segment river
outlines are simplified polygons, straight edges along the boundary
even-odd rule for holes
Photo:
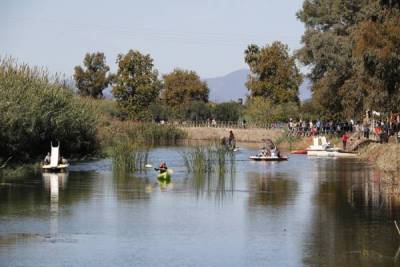
[[[68,174],[34,174],[24,177],[0,179],[0,266],[378,266],[395,266],[400,263],[400,237],[393,223],[400,215],[400,200],[397,188],[390,184],[376,171],[365,163],[352,159],[310,159],[306,156],[292,155],[287,162],[266,163],[249,161],[248,157],[257,151],[251,148],[243,149],[236,154],[234,163],[225,174],[196,177],[188,173],[182,162],[182,154],[186,147],[161,147],[150,151],[149,161],[155,166],[164,159],[174,172],[171,184],[159,184],[156,179],[156,172],[152,170],[139,173],[121,173],[112,170],[111,160],[106,159],[72,165]]]

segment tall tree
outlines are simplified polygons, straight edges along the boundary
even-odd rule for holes
[[[311,67],[309,77],[313,82],[313,101],[319,104],[325,117],[338,119],[361,116],[363,110],[374,108],[389,110],[394,108],[384,104],[392,101],[394,93],[388,93],[387,89],[395,87],[393,83],[387,88],[386,80],[395,79],[396,74],[391,75],[390,79],[386,77],[378,77],[372,73],[370,67],[384,63],[384,61],[379,62],[373,58],[377,55],[376,44],[372,44],[373,40],[379,39],[383,42],[396,42],[391,34],[384,34],[384,30],[378,25],[383,25],[387,19],[389,13],[398,19],[398,15],[393,15],[393,11],[398,9],[398,1],[384,0],[305,0],[302,9],[297,13],[298,17],[307,27],[302,39],[303,46],[298,52],[298,57],[302,63]],[[372,37],[371,43],[367,42],[366,36]],[[391,28],[396,31],[395,27]]]
[[[291,102],[299,102],[298,93],[299,86],[302,81],[302,77],[295,63],[294,57],[290,56],[289,53],[288,47],[280,42],[275,42],[270,45],[260,48],[256,45],[252,44],[245,50],[245,62],[249,65],[250,73],[246,86],[250,91],[252,97],[262,96],[270,100],[275,104]]]
[[[164,87],[162,95],[168,105],[175,107],[175,106],[191,104],[190,103],[196,101],[208,102],[209,90],[207,84],[203,81],[201,81],[199,76],[193,71],[176,69],[170,73],[163,76],[164,82]]]
[[[95,53],[86,53],[83,63],[85,67],[77,66],[74,69],[74,78],[78,89],[80,94],[84,96],[90,96],[95,98],[103,96],[102,91],[108,86],[110,81],[109,68],[106,64],[104,53],[97,52]]]
[[[157,70],[153,69],[153,60],[148,54],[144,55],[137,51],[129,50],[128,54],[119,54],[117,59],[118,71],[113,80],[113,87],[112,92],[118,103],[121,110],[130,118],[143,119],[148,119],[151,115],[148,108],[158,97],[161,87],[161,83],[159,79]]]

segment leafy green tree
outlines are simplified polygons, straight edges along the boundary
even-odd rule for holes
[[[313,82],[313,101],[321,107],[325,117],[339,119],[359,116],[367,109],[392,110],[397,108],[398,83],[399,71],[394,67],[397,63],[398,45],[398,10],[399,6],[398,1],[382,0],[305,0],[302,8],[297,15],[300,20],[306,24],[306,30],[302,39],[303,47],[296,53],[301,62],[311,67],[311,72],[309,76]]]
[[[280,122],[284,122],[289,120],[289,118],[295,118],[299,116],[299,105],[294,102],[275,104],[270,100],[263,97],[257,96],[259,97],[253,97],[248,100],[244,112],[244,117],[248,122],[259,123],[268,123],[280,121]]]
[[[239,103],[235,102],[227,102],[225,103],[217,104],[214,108],[213,112],[214,116],[217,121],[230,122],[236,122],[240,119],[242,107]]]
[[[112,92],[118,103],[119,108],[130,118],[141,119],[151,119],[151,113],[148,107],[157,100],[161,87],[161,83],[159,79],[157,70],[153,69],[153,60],[148,54],[144,55],[137,51],[129,50],[128,54],[119,54],[117,59],[118,71],[113,80],[113,87]]]
[[[108,86],[110,81],[109,68],[106,64],[104,53],[97,52],[95,53],[86,53],[83,63],[85,67],[77,66],[74,69],[74,77],[76,85],[79,90],[80,95],[86,96],[90,96],[96,98],[103,96],[102,91]]]
[[[199,76],[193,71],[176,69],[170,73],[163,76],[164,82],[164,88],[162,94],[164,99],[168,105],[175,107],[181,105],[185,105],[191,102],[197,101],[208,102],[209,92],[208,86],[205,82],[201,81]]]
[[[209,118],[211,117],[211,111],[210,106],[206,103],[202,101],[194,101],[186,104],[184,108],[184,118],[191,121],[196,121],[200,122],[205,121]]]
[[[298,88],[302,81],[302,77],[295,63],[295,58],[289,55],[288,47],[280,42],[275,42],[270,45],[260,48],[256,45],[252,44],[245,50],[245,61],[249,66],[250,70],[250,74],[246,85],[250,92],[252,97],[261,96],[272,101],[275,104],[291,102],[299,102],[298,93]]]

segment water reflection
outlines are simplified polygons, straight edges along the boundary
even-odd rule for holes
[[[318,266],[325,265],[356,266],[374,266],[378,265],[393,266],[398,253],[399,239],[392,221],[397,220],[400,208],[398,197],[390,193],[398,190],[398,186],[387,182],[379,173],[362,164],[350,161],[320,161],[315,176],[317,180],[316,193],[314,197],[315,204],[310,232],[307,238],[304,261],[305,264]]]
[[[59,194],[60,188],[65,189],[68,178],[68,173],[43,173],[44,186],[47,192],[49,192],[50,202],[50,210],[49,214],[50,218],[49,225],[49,234],[50,238],[56,238],[58,231],[59,206]]]
[[[133,173],[129,173],[125,171],[117,169],[114,169],[112,175],[113,173],[113,187],[115,191],[116,195],[119,200],[129,200],[148,199],[150,198],[150,194],[153,190],[153,184],[150,179],[148,175],[145,175],[141,177],[138,176]]]
[[[295,179],[290,179],[287,174],[281,173],[267,173],[249,172],[245,175],[247,176],[249,193],[249,206],[255,206],[259,205],[266,206],[268,205],[277,207],[285,205],[290,201],[294,201],[298,188],[298,183]]]
[[[225,198],[233,196],[235,189],[236,169],[234,164],[229,166],[229,170],[223,169],[216,172],[201,172],[194,173],[190,176],[190,180],[192,185],[193,191],[197,199],[205,195],[208,198],[214,198],[218,202],[222,202]]]

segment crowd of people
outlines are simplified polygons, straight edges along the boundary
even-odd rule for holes
[[[297,121],[290,119],[288,126],[290,133],[295,136],[304,136],[327,135],[331,135],[339,137],[343,137],[343,135],[348,134],[359,133],[359,136],[365,139],[372,139],[381,143],[387,143],[390,136],[395,136],[397,142],[400,142],[400,115],[386,120],[371,119],[365,118],[362,122],[353,120],[341,122],[333,121],[334,120],[329,121],[317,120],[313,121],[299,120]],[[347,138],[345,138],[347,143]]]
[[[301,136],[324,135],[329,135],[327,134],[341,136],[347,132],[353,132],[355,129],[355,124],[353,120],[346,122],[327,121],[319,120],[314,121],[310,120],[299,120],[297,121],[290,119],[288,124],[288,128],[292,135]]]

